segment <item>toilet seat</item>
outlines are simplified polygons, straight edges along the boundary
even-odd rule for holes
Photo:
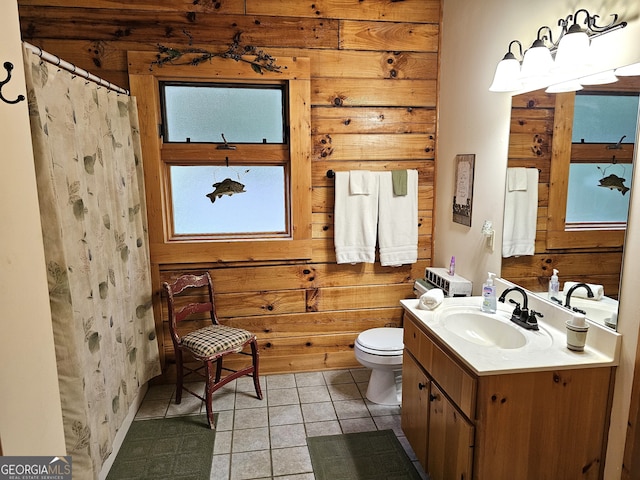
[[[383,356],[395,356],[402,355],[404,347],[403,342],[403,328],[382,327],[367,330],[359,334],[356,340],[357,348],[364,352],[374,355]]]

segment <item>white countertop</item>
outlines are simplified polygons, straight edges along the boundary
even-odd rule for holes
[[[621,339],[621,335],[606,327],[589,322],[586,347],[583,352],[570,351],[566,346],[566,332],[565,321],[571,317],[571,313],[561,307],[556,307],[529,295],[529,307],[545,314],[544,318],[538,320],[540,331],[527,330],[508,320],[513,309],[512,305],[498,302],[498,311],[490,316],[520,330],[526,339],[525,345],[518,348],[501,348],[494,345],[481,345],[454,333],[447,323],[456,320],[451,317],[443,321],[447,314],[455,310],[461,312],[481,312],[482,297],[467,297],[445,298],[440,306],[431,311],[418,308],[418,299],[401,300],[402,307],[425,326],[427,330],[452,350],[454,354],[478,376],[488,375],[581,368],[588,368],[618,365]]]

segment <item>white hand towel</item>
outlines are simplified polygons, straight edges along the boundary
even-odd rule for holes
[[[502,257],[507,257],[525,255],[533,255],[535,251],[536,227],[538,207],[538,181],[539,173],[537,168],[526,168],[527,190],[510,190],[508,184],[505,195],[503,239]]]
[[[416,263],[418,254],[418,170],[407,170],[407,195],[401,196],[393,195],[392,172],[379,172],[379,206],[378,229],[378,240],[381,266],[397,266]]]
[[[528,182],[527,177],[527,169],[523,167],[515,167],[507,169],[507,175],[508,191],[526,191]]]
[[[588,293],[586,289],[581,287],[577,289],[572,293],[572,297],[583,298],[596,301],[601,300],[604,295],[604,290],[603,285],[597,284],[592,284],[588,283],[587,285],[590,287],[595,297],[589,298]],[[568,281],[564,283],[563,291],[563,295],[566,296],[570,288],[580,282],[572,282]]]
[[[371,181],[373,185],[371,189],[372,193],[368,195],[350,195],[350,172],[336,172],[335,179],[334,234],[334,241],[337,263],[375,263],[375,251],[378,208],[378,199],[377,176],[372,176]]]
[[[372,179],[373,175],[372,172],[364,170],[353,170],[349,172],[349,192],[351,195],[374,194],[373,188],[375,184]]]
[[[418,308],[426,310],[432,310],[438,307],[442,302],[444,298],[444,294],[443,290],[435,288],[428,291],[421,295],[418,304]]]

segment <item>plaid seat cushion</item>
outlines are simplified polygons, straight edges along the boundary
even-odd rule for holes
[[[243,329],[235,328],[222,325],[212,325],[189,333],[181,338],[182,345],[187,348],[194,354],[200,357],[207,357],[217,353],[230,350],[238,352],[242,350],[244,343],[248,340],[253,337],[252,333]]]

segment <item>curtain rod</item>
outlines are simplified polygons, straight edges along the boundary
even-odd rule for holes
[[[39,47],[33,45],[23,40],[23,45],[44,60],[72,73],[94,82],[111,90],[124,94],[129,95],[129,91],[111,83],[73,64],[63,60],[59,57],[43,50]]]

